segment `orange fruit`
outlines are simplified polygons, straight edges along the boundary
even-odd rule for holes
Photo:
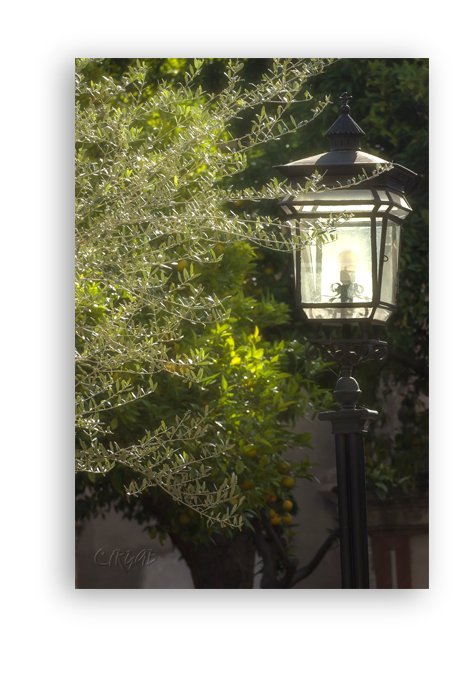
[[[284,476],[281,481],[281,486],[287,488],[291,488],[294,486],[295,482],[294,478],[290,476]]]
[[[271,509],[269,513],[269,515],[271,519],[276,517],[277,516],[278,516],[276,512],[274,511],[276,510]]]
[[[176,266],[178,271],[182,271],[184,268],[188,268],[188,263],[186,260],[182,260],[178,262],[177,266]]]
[[[290,514],[286,513],[287,514],[283,515],[282,520],[284,524],[290,524],[292,520],[292,516]]]
[[[246,457],[255,457],[256,454],[257,456],[258,451],[257,449],[253,449],[247,452],[246,453]]]
[[[283,509],[287,512],[291,511],[293,507],[293,504],[291,500],[285,500],[282,505]]]
[[[271,523],[276,526],[280,525],[282,520],[282,517],[278,516],[275,516],[275,517],[271,519]]]

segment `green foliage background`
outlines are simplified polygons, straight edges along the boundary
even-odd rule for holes
[[[109,421],[118,444],[128,444],[156,422],[193,409],[200,412],[206,405],[220,412],[214,419],[213,433],[232,438],[234,449],[215,461],[209,481],[218,486],[229,471],[237,472],[240,485],[234,497],[235,505],[248,527],[273,495],[277,506],[293,494],[281,486],[282,476],[306,477],[309,464],[286,464],[283,458],[288,447],[309,441],[291,432],[291,426],[309,405],[314,411],[332,406],[329,390],[335,383],[335,373],[318,362],[310,364],[303,357],[307,327],[294,306],[292,256],[276,250],[254,248],[248,244],[223,242],[215,248],[216,265],[197,267],[203,285],[229,303],[230,319],[204,330],[190,329],[175,349],[168,373],[162,373],[156,392]],[[416,475],[427,466],[428,440],[428,414],[425,397],[428,389],[428,59],[342,59],[306,85],[313,100],[323,100],[328,93],[333,101],[316,120],[291,135],[251,150],[246,171],[223,182],[239,189],[262,186],[278,174],[271,167],[325,151],[329,145],[323,134],[338,116],[339,96],[344,90],[352,94],[351,115],[365,131],[364,150],[408,167],[419,175],[418,185],[408,197],[414,212],[404,227],[399,288],[399,308],[386,329],[390,357],[382,367],[368,362],[356,374],[364,394],[364,405],[384,411],[379,424],[371,431],[368,482],[383,498],[389,488],[409,476],[414,486]],[[107,477],[78,477],[78,512],[81,517],[113,502],[130,516],[147,523],[147,510],[140,501],[130,505],[123,489],[134,477],[117,467]],[[175,504],[169,506],[167,521],[158,525],[161,534],[176,529],[199,541],[206,541],[213,530],[191,510]],[[174,87],[183,82],[189,59],[151,59],[152,82],[164,77]],[[401,425],[383,435],[385,397],[396,385],[405,391],[398,415]],[[190,385],[179,376],[186,375],[187,363],[180,358],[191,349],[208,351],[202,382]],[[226,84],[223,74],[224,59],[207,61],[198,81],[206,91],[217,92]],[[263,216],[281,217],[274,200],[250,204],[245,201],[233,205],[233,211]],[[271,59],[247,59],[241,74],[250,83],[271,67]],[[129,60],[110,59],[102,67],[110,77],[119,77],[129,65]],[[297,123],[312,116],[312,101],[298,103],[293,114]],[[250,122],[251,112],[232,122],[230,137],[242,134]],[[182,449],[192,457],[198,452],[193,440]],[[238,495],[246,495],[243,504],[235,504]],[[309,393],[308,402],[302,395],[302,387]],[[148,523],[154,535],[158,524]]]

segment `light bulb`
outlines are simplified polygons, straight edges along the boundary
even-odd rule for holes
[[[338,255],[338,262],[341,268],[340,277],[340,281],[345,284],[355,283],[355,273],[358,265],[359,259],[356,253],[350,249],[345,249]]]

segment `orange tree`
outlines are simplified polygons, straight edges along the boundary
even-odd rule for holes
[[[78,482],[78,513],[82,516],[112,504],[128,517],[142,522],[153,538],[169,535],[187,560],[197,587],[252,587],[256,546],[265,556],[268,585],[276,586],[285,575],[286,565],[291,568],[291,541],[298,507],[292,491],[297,478],[311,479],[309,462],[291,462],[285,458],[288,448],[308,445],[308,436],[295,433],[292,428],[298,418],[331,405],[331,394],[316,383],[316,375],[322,364],[306,362],[300,344],[265,340],[265,332],[288,322],[288,308],[271,297],[257,299],[242,292],[255,267],[256,255],[248,243],[217,244],[217,263],[202,272],[204,284],[228,297],[222,301],[230,312],[226,321],[213,323],[204,329],[189,326],[172,352],[166,371],[161,373],[154,392],[114,414],[114,441],[125,448],[158,421],[171,420],[190,411],[198,416],[205,413],[208,419],[207,431],[198,439],[183,440],[179,453],[185,462],[200,457],[200,446],[220,437],[228,442],[228,448],[215,457],[207,459],[208,476],[199,479],[202,496],[226,485],[226,478],[235,473],[238,485],[229,492],[229,511],[242,517],[242,530],[221,529],[191,507],[171,499],[160,487],[149,487],[145,493],[136,497],[128,496],[126,487],[137,478],[133,472],[117,464],[107,475],[82,476]],[[201,379],[190,383],[185,377],[190,366],[184,355],[191,350],[206,352]],[[190,479],[195,482],[198,474],[191,465]]]

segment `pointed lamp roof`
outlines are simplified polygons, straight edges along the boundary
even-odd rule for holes
[[[365,136],[365,133],[353,119],[349,114],[350,108],[346,101],[352,98],[346,91],[339,98],[344,101],[340,109],[340,116],[325,134],[325,136],[329,137],[331,142],[331,149],[361,149],[361,144],[360,142],[361,136]]]
[[[330,140],[330,151],[283,165],[275,166],[285,177],[296,180],[310,176],[316,173],[325,174],[325,183],[346,181],[364,170],[369,176],[379,163],[379,165],[389,164],[386,160],[369,154],[361,150],[361,137],[366,134],[350,115],[350,108],[347,103],[352,97],[345,91],[340,98],[343,102],[340,111],[340,116],[325,134]],[[382,181],[386,182],[390,178],[396,181],[403,189],[409,187],[417,176],[414,172],[398,164],[393,164],[393,168],[382,174]]]

